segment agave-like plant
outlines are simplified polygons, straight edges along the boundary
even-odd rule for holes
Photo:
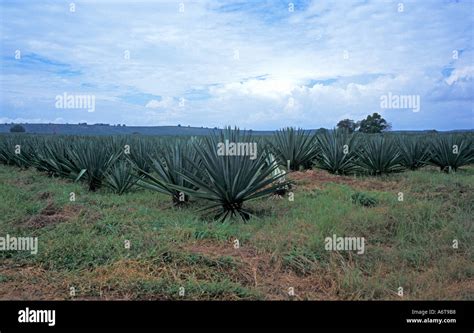
[[[222,220],[233,217],[238,216],[244,220],[248,220],[252,214],[242,206],[245,202],[269,195],[289,182],[277,182],[284,174],[276,174],[272,173],[279,167],[276,162],[270,164],[266,163],[266,152],[260,148],[259,153],[252,157],[240,151],[229,149],[222,150],[223,145],[245,147],[251,145],[258,148],[256,141],[252,139],[251,133],[246,132],[242,133],[237,129],[226,128],[226,129],[203,138],[202,142],[194,145],[197,152],[202,162],[202,168],[194,163],[197,173],[183,172],[182,176],[199,190],[181,189],[194,196],[210,202],[211,203],[202,209],[216,212],[215,218]]]
[[[272,154],[276,157],[279,165],[293,171],[297,171],[301,169],[306,169],[310,168],[313,160],[316,156],[318,152],[317,147],[314,143],[315,135],[306,130],[289,127],[276,131],[274,136],[268,141],[268,148]]]
[[[107,172],[105,176],[105,182],[106,186],[110,188],[115,194],[121,195],[129,191],[135,184],[139,179],[133,175],[133,169],[129,161],[123,160],[118,160]]]
[[[438,135],[433,138],[431,142],[431,153],[430,164],[437,166],[444,172],[456,171],[460,167],[474,162],[474,147],[472,143],[472,137],[456,134],[446,134],[442,135]]]
[[[65,140],[46,140],[41,144],[37,148],[34,164],[38,171],[47,172],[51,176],[56,176],[76,179],[81,170],[78,170],[78,174],[75,174],[75,167],[68,158],[67,153],[69,146]]]
[[[276,163],[278,166],[272,173],[271,175],[279,178],[278,181],[280,183],[284,183],[286,179],[286,174],[287,172],[283,167],[279,166],[275,158],[272,153],[268,153],[266,154],[265,163],[269,166],[270,166]],[[274,193],[274,194],[279,196],[283,196],[292,188],[292,184],[288,182],[282,186],[278,187]]]
[[[67,153],[68,159],[64,161],[71,170],[71,176],[77,180],[83,179],[87,182],[90,191],[94,191],[101,187],[106,174],[115,161],[121,156],[121,152],[111,151],[105,146],[99,144],[93,140],[84,139],[76,142],[68,148]]]
[[[150,138],[138,138],[128,137],[124,142],[128,147],[129,151],[127,154],[128,159],[134,163],[137,169],[140,174],[143,172],[149,173],[151,169],[152,159],[155,155],[157,151],[161,146],[155,142]]]
[[[138,173],[142,175],[141,179],[136,183],[141,187],[167,194],[171,194],[173,205],[179,205],[187,203],[189,199],[189,195],[184,191],[175,187],[177,186],[183,189],[196,189],[195,185],[186,180],[182,173],[185,172],[190,175],[196,174],[197,170],[200,166],[200,159],[192,143],[198,139],[192,139],[188,141],[180,139],[170,142],[159,151],[157,158],[150,157],[150,171],[146,171],[137,167]]]
[[[14,134],[14,135],[2,137],[2,139],[0,142],[0,161],[8,165],[14,165],[21,168],[27,168],[32,165],[35,159],[35,153],[34,149],[35,145],[35,139],[31,137],[25,137],[21,135]]]
[[[400,163],[407,169],[411,170],[415,170],[424,166],[428,163],[430,155],[429,145],[422,137],[418,136],[400,136],[398,139],[398,147],[400,154]]]
[[[359,136],[356,134],[352,134],[343,129],[335,129],[331,131],[325,131],[317,135],[317,140],[319,147],[319,153],[315,165],[318,168],[326,170],[331,173],[336,174],[348,174],[354,171],[357,167],[354,162],[357,156],[357,152],[359,148]]]
[[[377,135],[378,136],[371,136],[365,139],[363,144],[357,153],[357,159],[355,162],[362,172],[372,175],[379,175],[403,171],[404,169],[401,163],[400,153],[397,148],[397,146],[392,139],[386,137]]]

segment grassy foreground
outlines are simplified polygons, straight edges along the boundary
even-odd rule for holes
[[[296,182],[293,202],[289,197],[262,199],[251,202],[249,206],[256,216],[246,223],[239,221],[219,223],[195,212],[203,203],[195,200],[186,208],[172,208],[169,197],[139,188],[121,196],[102,190],[89,193],[85,185],[47,176],[34,170],[26,170],[0,165],[0,235],[38,237],[38,254],[33,255],[25,251],[0,251],[0,299],[271,299],[474,299],[474,257],[473,244],[474,166],[466,167],[451,175],[429,168],[381,177],[361,178],[334,176],[319,170],[292,173],[290,177]],[[324,239],[333,235],[365,238],[365,251],[362,255],[352,251],[326,251]],[[352,202],[351,196],[358,192],[375,200],[375,207],[366,207]],[[70,201],[70,192],[75,193],[75,202]],[[458,248],[453,248],[453,240],[457,240]],[[401,286],[404,296],[398,295]],[[398,201],[402,192],[404,201]]]

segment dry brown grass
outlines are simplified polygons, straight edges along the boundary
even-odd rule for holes
[[[4,280],[0,285],[0,300],[61,300],[67,298],[68,288],[68,279],[62,274],[57,272],[47,271],[37,266],[19,266],[9,262],[4,262],[0,270],[0,275]]]
[[[390,191],[400,188],[400,184],[395,181],[390,181],[375,177],[371,178],[365,178],[337,175],[331,174],[323,170],[315,169],[303,171],[293,172],[289,174],[289,179],[295,181],[297,189],[305,191],[310,191],[318,189],[323,189],[327,184],[334,183],[347,185],[356,189],[367,190]]]
[[[284,267],[281,261],[275,253],[270,253],[261,251],[254,247],[247,247],[234,248],[233,243],[222,244],[218,244],[207,241],[197,241],[183,248],[183,250],[192,253],[196,253],[207,257],[216,259],[223,256],[232,257],[238,264],[238,269],[227,272],[235,281],[247,286],[254,288],[266,295],[266,299],[273,300],[304,299],[335,299],[334,288],[334,283],[318,273],[302,276]],[[289,288],[293,288],[295,295],[293,297],[289,295]]]

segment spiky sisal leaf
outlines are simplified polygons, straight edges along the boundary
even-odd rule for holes
[[[289,127],[276,131],[274,136],[268,140],[268,148],[275,156],[279,165],[288,168],[288,160],[290,165],[290,170],[297,171],[301,169],[305,169],[310,168],[312,161],[316,156],[318,152],[317,147],[314,143],[315,136],[308,131],[301,129],[296,129]]]
[[[134,163],[138,170],[142,170],[145,172],[150,172],[151,170],[152,158],[156,158],[156,156],[161,149],[162,144],[160,139],[153,138],[131,137],[126,137],[126,143],[131,151],[127,154],[127,158]]]
[[[0,142],[0,161],[8,165],[14,165],[21,168],[27,168],[34,164],[35,158],[35,148],[39,139],[38,137],[34,137],[22,134],[10,134],[12,135],[2,136],[2,140]]]
[[[137,185],[152,190],[171,195],[174,204],[179,204],[187,202],[189,197],[185,192],[178,190],[172,186],[177,186],[188,189],[197,189],[194,185],[186,180],[182,175],[183,171],[190,174],[196,174],[197,170],[200,166],[200,158],[192,143],[197,141],[196,137],[188,140],[177,139],[170,142],[157,153],[157,158],[150,157],[150,172],[141,169],[137,169],[143,177],[138,181]]]
[[[78,177],[80,170],[75,171],[75,166],[72,164],[67,155],[67,151],[71,144],[65,140],[54,140],[48,137],[42,144],[37,147],[35,162],[34,164],[39,171],[47,172],[49,175],[69,178],[74,180]]]
[[[67,153],[68,157],[68,163],[73,171],[73,175],[77,174],[78,178],[82,178],[86,180],[90,191],[94,191],[101,187],[105,176],[109,169],[119,157],[121,153],[117,151],[113,151],[105,145],[100,145],[93,140],[82,139],[75,142],[72,146],[68,147]],[[80,177],[82,173],[84,176]]]
[[[278,182],[282,183],[286,180],[286,176],[287,172],[283,167],[279,166],[275,158],[272,153],[267,152],[265,160],[266,165],[270,166],[276,163],[278,166],[271,174],[272,176],[279,177]],[[291,189],[291,185],[292,184],[288,183],[283,186],[278,187],[274,194],[279,196],[283,196]]]
[[[315,165],[318,168],[326,170],[331,173],[336,174],[348,174],[352,172],[357,168],[354,162],[357,156],[356,153],[359,147],[359,134],[351,133],[344,129],[335,129],[331,131],[327,130],[317,135],[317,141],[319,148],[319,153]]]
[[[400,154],[400,161],[402,165],[406,168],[411,170],[415,170],[426,165],[428,163],[430,155],[429,149],[429,145],[423,137],[419,136],[399,136],[398,139],[398,147]]]
[[[362,172],[372,175],[379,175],[403,171],[403,167],[401,164],[400,154],[393,139],[383,136],[376,135],[367,137],[364,141],[363,144],[357,154],[358,156],[356,163]]]
[[[443,171],[447,172],[451,171],[456,171],[460,167],[474,162],[474,149],[472,135],[452,134],[443,134],[434,136],[431,142],[431,153],[430,164],[437,166]]]
[[[139,178],[133,176],[133,169],[130,162],[126,160],[119,160],[108,170],[105,176],[105,182],[106,186],[110,188],[114,193],[121,195],[127,192],[134,186],[138,179]]]
[[[211,203],[202,210],[209,210],[217,212],[215,218],[223,220],[231,217],[238,216],[245,220],[250,218],[251,213],[244,208],[244,203],[273,193],[280,187],[289,182],[277,182],[285,174],[272,174],[278,167],[277,163],[267,164],[265,161],[266,153],[260,149],[255,159],[243,154],[230,156],[219,154],[219,144],[224,142],[237,143],[254,143],[255,141],[250,134],[241,132],[237,129],[226,128],[226,129],[203,138],[202,143],[195,143],[195,148],[202,161],[202,167],[195,165],[197,173],[183,172],[183,177],[200,190],[190,190],[186,188],[177,188]]]

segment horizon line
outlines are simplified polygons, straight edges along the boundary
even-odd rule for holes
[[[83,123],[31,123],[13,122],[11,123],[0,123],[0,125],[4,126],[13,125],[46,125],[55,126],[59,125],[68,126],[100,126],[117,127],[140,128],[153,128],[166,127],[187,128],[202,129],[217,130],[221,130],[228,127],[235,128],[246,131],[272,132],[286,128],[290,127],[300,129],[311,131],[315,130],[325,129],[329,130],[337,128],[337,125],[330,128],[323,127],[315,128],[304,128],[297,126],[286,126],[275,129],[263,129],[243,128],[233,125],[226,125],[222,127],[218,127],[182,125],[153,125],[149,126],[145,125],[112,124],[104,123],[98,123],[90,124],[85,122]],[[433,128],[428,128],[424,129],[395,129],[385,130],[382,132],[392,132],[429,131],[445,132],[460,131],[474,131],[474,128],[440,130]],[[353,132],[358,132],[357,130]]]

